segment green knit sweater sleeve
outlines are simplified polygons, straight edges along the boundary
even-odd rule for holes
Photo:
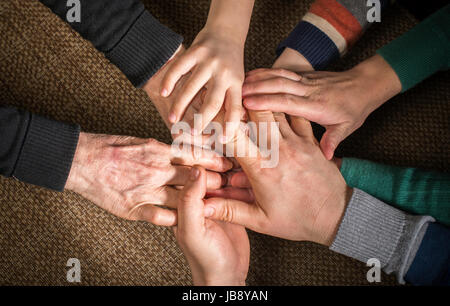
[[[450,174],[422,170],[415,168],[406,168],[384,165],[364,160],[352,158],[344,158],[342,162],[341,172],[348,185],[362,190],[383,201],[403,210],[422,215],[430,215],[440,222],[446,225],[450,225]]]
[[[447,70],[450,66],[450,4],[443,8],[429,17],[409,31],[377,51],[390,65],[399,77],[402,85],[402,92],[407,90],[416,85],[436,72],[440,70]]]

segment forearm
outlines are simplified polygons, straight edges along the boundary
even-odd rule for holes
[[[249,27],[254,4],[254,0],[212,0],[208,17],[205,27],[205,29],[210,29],[218,33],[226,33],[237,43],[244,47],[245,42],[248,32]]]
[[[450,225],[450,209],[449,205],[450,197],[450,175],[446,173],[440,173],[413,168],[406,168],[384,165],[364,160],[352,158],[344,158],[342,161],[341,172],[349,186],[361,189],[379,199],[387,203],[389,203],[401,209],[417,214],[433,216],[438,221],[446,225]]]
[[[415,216],[409,215],[386,204],[376,199],[364,192],[358,189],[354,189],[353,195],[347,207],[336,236],[330,248],[331,250],[356,259],[365,263],[372,258],[379,260],[381,267],[386,273],[390,273],[394,272],[397,276],[399,282],[404,283],[404,278],[415,258],[417,251],[421,244],[429,223],[433,221],[433,218],[425,216]]]
[[[82,0],[80,10],[80,22],[67,22],[67,13],[71,8],[66,6],[66,1],[52,0],[39,0],[65,21],[82,36],[89,41],[126,75],[133,85],[140,87],[158,71],[176,51],[182,42],[182,37],[161,24],[147,11],[139,0],[102,0],[94,1]]]
[[[437,12],[409,31],[377,51],[391,66],[398,76],[401,82],[402,87],[402,91],[406,91],[439,70],[447,70],[450,66],[450,60],[448,54],[450,54],[450,5],[448,5]]]
[[[301,54],[295,50],[290,48],[285,48],[281,55],[277,58],[272,67],[275,68],[279,68],[288,70],[296,72],[301,72],[314,71],[314,69],[309,61]]]
[[[11,107],[0,107],[0,175],[7,177],[14,177],[19,180],[28,183],[59,191],[63,190],[68,177],[77,143],[80,130],[78,126],[63,123],[55,121]]]

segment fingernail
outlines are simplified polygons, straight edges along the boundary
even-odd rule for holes
[[[171,123],[175,123],[176,121],[176,115],[174,113],[170,113],[168,118]]]
[[[163,97],[167,97],[168,95],[168,90],[167,89],[163,89],[161,93],[161,94]]]
[[[199,176],[200,172],[197,168],[193,167],[191,171],[190,178],[193,181],[197,180],[197,179]]]
[[[205,217],[210,217],[214,215],[215,209],[213,207],[209,206],[205,208],[204,213]]]

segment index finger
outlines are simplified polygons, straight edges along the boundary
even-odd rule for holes
[[[209,170],[220,172],[225,172],[231,169],[233,166],[232,162],[223,156],[220,155],[216,152],[198,147],[182,143],[182,148],[176,145],[171,146],[170,155],[171,153],[170,159],[171,163],[177,165],[183,165],[188,166],[199,165]]]
[[[161,95],[164,97],[168,97],[172,93],[174,89],[176,84],[181,77],[186,74],[196,65],[195,56],[189,53],[185,53],[178,58],[174,60],[174,61],[168,69],[161,82]]]

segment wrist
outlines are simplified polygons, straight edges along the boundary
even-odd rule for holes
[[[227,269],[225,273],[220,273],[218,270],[213,273],[202,273],[198,270],[191,267],[192,275],[193,282],[195,286],[245,286],[246,274],[234,273],[233,269]],[[230,275],[226,272],[231,272],[232,274]]]
[[[197,285],[202,286],[246,286],[245,279],[237,278],[234,277],[230,278],[223,277],[219,279],[215,278],[211,278],[205,279],[206,280],[202,283]]]
[[[334,240],[336,235],[345,212],[346,207],[350,200],[353,192],[353,189],[347,186],[344,181],[341,189],[335,194],[331,197],[333,203],[329,203],[325,204],[323,208],[320,212],[316,220],[317,227],[315,233],[315,237],[312,241],[326,246],[330,246]]]
[[[167,127],[171,127],[168,121],[168,114],[171,106],[172,105],[168,103],[168,99],[162,96],[160,92],[161,90],[161,83],[164,76],[170,66],[174,61],[174,60],[185,52],[185,48],[182,43],[177,50],[172,56],[146,83],[142,89],[146,92],[148,96],[159,113],[164,121]]]
[[[285,48],[281,55],[277,58],[273,65],[273,68],[280,68],[296,72],[314,71],[314,69],[307,59],[301,54],[295,50],[289,48]]]
[[[233,41],[240,44],[243,49],[247,36],[254,4],[254,0],[229,0],[225,1],[219,0],[212,0],[206,23],[202,31],[207,31],[218,34],[225,34],[228,38],[229,41]]]
[[[73,191],[79,193],[83,190],[87,188],[86,180],[84,178],[83,171],[86,165],[89,161],[90,151],[95,147],[95,143],[93,141],[93,134],[84,133],[80,133],[77,147],[75,152],[73,161],[69,175],[66,184],[65,189]]]
[[[371,97],[366,106],[369,113],[373,111],[390,99],[401,92],[401,82],[393,69],[380,55],[376,55],[362,62],[350,70],[349,72],[356,74],[356,79],[359,80],[359,87],[371,93]]]
[[[219,23],[209,24],[207,23],[203,29],[198,33],[196,40],[201,37],[208,38],[214,38],[223,42],[227,44],[231,44],[243,50],[245,46],[247,32],[243,32],[240,30],[237,31],[234,27],[228,24],[223,24]]]

